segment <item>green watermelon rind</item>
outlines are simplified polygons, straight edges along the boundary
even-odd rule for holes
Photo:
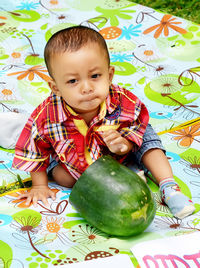
[[[70,195],[69,201],[86,220],[92,225],[102,231],[110,235],[119,236],[127,236],[136,235],[144,231],[150,224],[153,220],[156,212],[156,207],[152,192],[146,183],[135,173],[126,167],[120,164],[110,156],[103,156],[96,161],[90,166],[86,170],[81,176],[74,186]]]

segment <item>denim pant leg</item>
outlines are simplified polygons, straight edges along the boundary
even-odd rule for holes
[[[58,163],[55,159],[54,157],[53,159],[51,155],[50,158],[50,162],[49,167],[48,165],[46,172],[47,170],[47,174],[50,179],[52,176],[52,171],[54,167],[58,165]]]
[[[148,150],[157,148],[163,150],[164,154],[166,152],[165,149],[162,144],[161,140],[154,130],[150,124],[148,124],[145,132],[143,138],[143,142],[140,148],[135,152],[131,152],[124,162],[123,164],[135,171],[135,169],[142,169],[146,172],[148,172],[148,171],[144,166],[141,160],[143,156]]]

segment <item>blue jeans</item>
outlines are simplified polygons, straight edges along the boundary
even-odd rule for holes
[[[161,140],[154,130],[150,124],[148,124],[145,132],[143,138],[143,142],[140,148],[135,152],[133,152],[129,153],[128,157],[124,160],[123,164],[134,171],[136,171],[139,169],[141,169],[147,172],[147,170],[143,164],[142,162],[142,158],[143,156],[148,150],[153,149],[161,149],[164,153],[166,152],[165,149],[162,144]]]

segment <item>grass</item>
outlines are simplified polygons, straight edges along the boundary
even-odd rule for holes
[[[148,0],[132,0],[133,2],[146,6],[150,7],[154,9],[159,10],[165,13],[171,14],[194,22],[200,24],[200,1],[198,0],[154,0],[156,1]]]
[[[17,174],[17,178],[16,182],[10,183],[12,184],[7,184],[6,181],[3,180],[2,185],[0,187],[0,195],[5,193],[8,192],[18,189],[23,188],[27,188],[31,186],[32,182],[30,180],[22,181],[21,177],[18,175]]]

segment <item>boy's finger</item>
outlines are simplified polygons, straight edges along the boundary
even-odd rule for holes
[[[104,142],[109,142],[116,139],[116,138],[120,138],[122,136],[119,136],[119,135],[115,133],[111,133],[110,135],[102,139],[104,139]]]
[[[114,139],[112,139],[110,143],[111,145],[115,145],[119,143],[121,142],[119,141],[123,142],[122,141],[121,135],[120,137],[118,137]]]
[[[56,200],[56,194],[55,193],[51,191],[50,196],[53,200]]]
[[[47,208],[48,206],[49,208],[49,204],[46,198],[47,197],[43,197],[41,200]]]
[[[32,200],[34,208],[35,207],[37,207],[37,204],[38,198],[34,196]]]
[[[28,196],[30,197],[27,197],[26,203],[25,203],[27,206],[30,205],[32,198],[33,197]]]
[[[127,145],[123,144],[120,150],[122,153],[126,151],[127,151],[128,147]]]
[[[112,134],[117,133],[117,131],[112,129],[104,131],[103,130],[102,136],[103,138],[107,138],[106,137],[111,135]]]
[[[17,196],[17,200],[18,199],[26,198],[27,196],[27,194],[20,194]]]

